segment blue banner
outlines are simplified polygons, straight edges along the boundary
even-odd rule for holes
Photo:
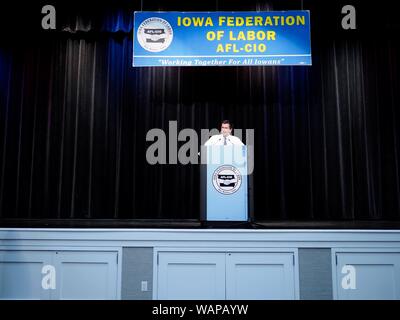
[[[291,65],[311,65],[310,15],[309,11],[284,11],[274,12],[134,12],[133,66],[243,66],[247,65],[262,66]]]

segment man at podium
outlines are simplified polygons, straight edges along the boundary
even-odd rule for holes
[[[200,216],[203,221],[248,221],[248,178],[247,155],[247,148],[238,137],[231,135],[233,127],[229,120],[225,120],[221,122],[221,129],[220,133],[211,137],[204,145],[202,152],[202,156],[200,172]]]
[[[232,135],[231,134],[233,127],[229,120],[223,120],[221,123],[221,133],[217,135],[212,136],[204,145],[206,146],[215,145],[244,145],[240,139],[239,138]]]

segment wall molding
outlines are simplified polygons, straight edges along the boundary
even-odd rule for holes
[[[400,247],[400,230],[275,230],[264,229],[260,230],[236,229],[138,229],[73,229],[69,228],[63,229],[35,228],[0,228],[0,248],[6,246],[59,246],[78,247],[82,246],[103,247],[127,247],[131,246],[170,247],[229,247],[236,246],[244,248],[253,247],[327,247],[331,248],[338,247]]]

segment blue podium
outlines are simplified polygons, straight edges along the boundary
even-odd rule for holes
[[[200,200],[201,220],[206,221],[249,221],[249,193],[247,147],[240,145],[231,145],[229,146],[202,146],[201,155],[200,184]]]

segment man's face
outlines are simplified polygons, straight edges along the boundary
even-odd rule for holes
[[[232,131],[230,127],[230,124],[221,124],[221,134],[225,137],[231,134],[231,130]]]

